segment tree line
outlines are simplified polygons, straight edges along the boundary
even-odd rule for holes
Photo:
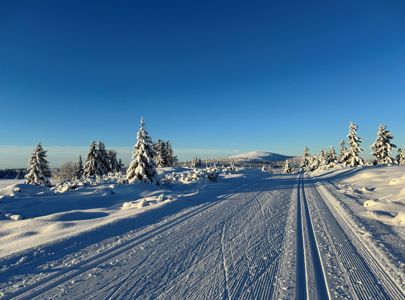
[[[356,167],[365,165],[365,161],[359,154],[364,150],[360,147],[363,141],[358,135],[358,126],[351,122],[349,125],[348,136],[347,134],[348,141],[341,140],[339,152],[338,155],[332,145],[329,150],[321,150],[317,155],[311,155],[307,146],[305,147],[300,166],[305,171],[314,171],[320,169],[332,168],[338,165],[345,167]],[[405,152],[399,147],[397,156],[393,157],[392,152],[397,146],[392,143],[393,136],[391,132],[387,129],[386,125],[382,124],[378,128],[376,140],[370,147],[372,151],[371,154],[375,157],[372,161],[372,165],[392,165],[396,164],[401,165],[405,165]]]
[[[142,117],[140,129],[137,134],[137,140],[135,144],[131,162],[126,172],[126,178],[128,183],[132,183],[137,181],[148,182],[156,182],[156,167],[174,167],[178,162],[170,142],[158,139],[154,144],[145,128],[145,124]],[[121,173],[124,167],[121,159],[117,159],[117,152],[111,149],[107,150],[104,143],[100,141],[97,144],[94,140],[90,145],[88,153],[84,165],[81,155],[76,163],[69,162],[64,164],[56,174],[58,177],[66,179],[82,179],[96,177],[101,177],[113,173]],[[51,186],[51,172],[47,158],[47,151],[43,149],[42,145],[40,142],[34,150],[29,161],[27,172],[25,176],[25,183],[29,184],[44,185]]]

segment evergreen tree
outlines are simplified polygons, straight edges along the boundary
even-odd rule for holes
[[[77,164],[76,165],[75,177],[78,179],[82,178],[84,173],[83,164],[81,155],[79,155],[79,159]]]
[[[93,141],[90,146],[89,151],[87,155],[83,174],[86,177],[91,177],[95,176],[99,174],[98,159],[97,161],[98,153],[97,146],[95,142],[96,141]]]
[[[337,161],[336,154],[336,152],[333,146],[331,146],[329,151],[326,155],[326,160],[328,168],[329,167],[334,167]]]
[[[364,165],[364,161],[359,155],[362,150],[360,147],[361,142],[362,144],[362,139],[358,137],[357,132],[358,126],[354,124],[351,122],[349,125],[349,131],[348,135],[349,143],[350,148],[347,150],[342,158],[342,162],[345,167],[349,166],[352,167],[362,166]]]
[[[308,172],[311,161],[311,156],[309,152],[309,148],[306,146],[305,145],[304,152],[300,166],[302,168],[306,171]]]
[[[40,142],[36,147],[33,152],[27,169],[27,173],[25,176],[25,183],[30,184],[40,185],[51,186],[50,180],[51,174],[49,167],[48,161],[46,159],[47,155],[45,150],[42,147]]]
[[[324,149],[322,149],[318,158],[319,162],[319,167],[326,168],[327,164],[328,166],[327,159],[326,153]]]
[[[203,165],[201,158],[195,157],[194,158],[192,162],[191,165],[193,168],[201,168]]]
[[[167,160],[167,153],[166,149],[165,144],[162,140],[158,139],[156,143],[153,144],[153,146],[155,153],[155,163],[157,167],[165,167],[168,165]]]
[[[156,168],[154,160],[154,154],[153,145],[151,139],[148,134],[145,128],[144,120],[142,117],[140,128],[137,134],[137,141],[134,147],[134,151],[130,165],[127,170],[126,177],[129,183],[133,183],[137,181],[142,181],[148,183],[155,181],[156,172]]]
[[[108,150],[108,154],[109,168],[110,172],[118,172],[120,171],[119,162],[117,158],[117,152],[113,150]]]
[[[393,157],[391,155],[392,148],[396,148],[396,144],[395,146],[391,141],[393,138],[393,136],[390,131],[387,130],[385,125],[381,124],[379,127],[377,134],[377,137],[375,141],[371,146],[372,152],[373,150],[372,155],[376,157],[376,160],[378,164],[393,164],[395,161]]]
[[[118,163],[117,172],[121,172],[124,166],[124,165],[121,159],[118,159]]]
[[[101,176],[104,175],[109,174],[107,173],[111,171],[110,168],[110,160],[108,151],[107,151],[104,143],[100,141],[99,141],[98,145],[97,158],[97,175]]]
[[[343,160],[346,154],[347,150],[346,144],[345,140],[342,140],[340,143],[340,150],[338,159],[339,163],[343,163]]]
[[[320,155],[318,154],[311,157],[310,158],[309,165],[306,170],[307,171],[314,171],[318,169],[320,167],[321,163]]]
[[[285,160],[284,166],[283,169],[283,173],[286,174],[291,174],[293,171],[288,160]]]
[[[167,140],[165,144],[166,156],[167,166],[170,167],[174,167],[178,162],[177,156],[174,155],[174,152],[171,143],[168,141]],[[202,167],[202,163],[201,161],[201,165]]]
[[[405,151],[403,149],[399,148],[398,150],[397,161],[399,165],[404,166],[405,166]]]

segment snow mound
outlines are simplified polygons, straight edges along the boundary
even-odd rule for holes
[[[398,226],[405,227],[405,212],[399,212],[391,221],[393,224]]]
[[[4,196],[13,197],[25,197],[35,195],[42,195],[50,192],[49,188],[45,186],[26,184],[12,184],[0,190],[0,197],[3,198]]]
[[[259,162],[274,161],[281,161],[293,158],[292,156],[288,156],[280,154],[270,152],[254,151],[252,152],[244,153],[236,155],[230,156],[229,159],[246,162],[256,162],[261,163]]]

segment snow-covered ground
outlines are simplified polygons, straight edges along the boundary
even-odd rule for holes
[[[368,167],[355,169],[345,169],[314,174],[273,175],[259,170],[225,171],[215,183],[205,179],[202,173],[183,170],[171,175],[173,170],[166,170],[166,183],[159,186],[143,184],[125,185],[109,182],[84,186],[63,193],[11,181],[1,182],[0,217],[0,295],[5,299],[221,299],[404,299],[405,280],[404,269],[404,241],[405,167]]]

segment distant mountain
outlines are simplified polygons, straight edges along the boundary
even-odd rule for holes
[[[231,156],[228,158],[239,162],[244,162],[259,163],[264,162],[281,161],[293,158],[293,156],[288,156],[280,154],[268,152],[254,151],[252,152],[244,153],[236,155]]]

